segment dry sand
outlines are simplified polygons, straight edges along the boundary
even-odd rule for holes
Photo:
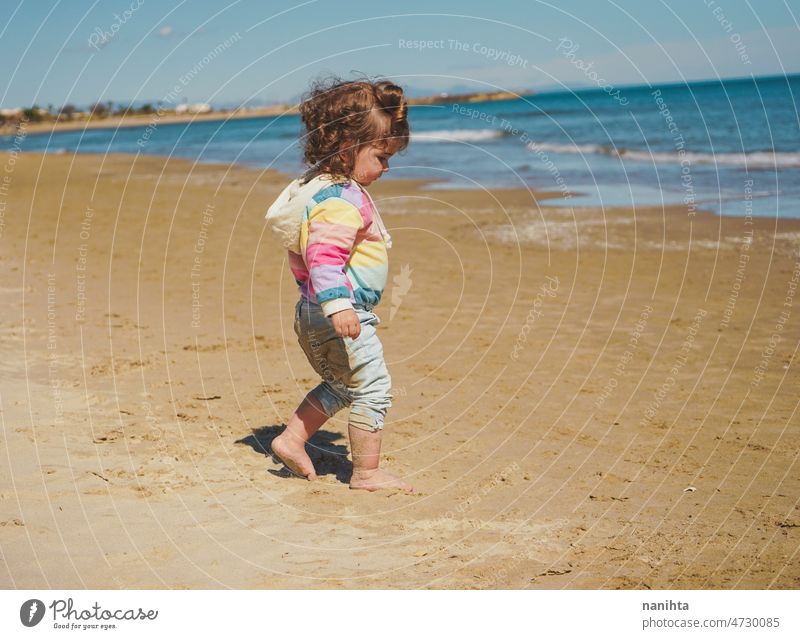
[[[376,312],[396,392],[384,442],[384,466],[408,476],[418,495],[349,491],[345,410],[315,437],[313,455],[322,476],[315,483],[284,477],[263,450],[316,380],[291,331],[291,313],[298,294],[282,253],[265,233],[263,213],[287,178],[273,173],[149,157],[0,155],[8,179],[0,191],[2,476],[0,480],[0,587],[16,588],[800,588],[799,342],[800,296],[791,297],[800,244],[800,221],[717,217],[683,210],[598,211],[543,207],[526,191],[465,192],[421,189],[419,183],[385,182],[370,188],[392,233],[391,282]]]

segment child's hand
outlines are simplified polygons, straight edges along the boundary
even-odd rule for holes
[[[340,311],[335,313],[330,316],[335,330],[338,336],[343,337],[350,337],[355,339],[360,335],[361,329],[359,318],[353,308]]]

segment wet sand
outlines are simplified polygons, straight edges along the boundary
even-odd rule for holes
[[[151,157],[0,155],[0,250],[1,410],[4,463],[0,466],[0,587],[22,588],[800,588],[800,420],[798,416],[800,220],[724,218],[683,209],[594,210],[551,207],[541,195],[521,190],[474,192],[423,189],[419,182],[385,182],[370,188],[394,239],[388,289],[376,310],[395,393],[385,432],[383,465],[413,482],[417,495],[350,491],[346,411],[327,423],[310,448],[321,479],[312,483],[286,476],[264,451],[316,379],[294,338],[290,316],[298,294],[284,256],[267,235],[262,215],[288,178],[277,173]]]

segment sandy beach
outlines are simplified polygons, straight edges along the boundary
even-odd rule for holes
[[[395,396],[385,430],[383,465],[414,483],[416,495],[349,491],[346,410],[315,436],[311,453],[321,477],[313,483],[286,476],[264,451],[316,380],[291,330],[291,313],[298,294],[284,255],[266,234],[263,212],[289,178],[275,172],[145,156],[0,154],[0,293],[2,450],[0,470],[0,585],[4,588],[606,588],[800,588],[800,419],[798,412],[800,321],[800,220],[716,216],[679,207],[605,211],[551,206],[542,194],[520,190],[464,191],[423,188],[420,182],[385,181],[369,188],[392,234],[390,280],[377,313]]]

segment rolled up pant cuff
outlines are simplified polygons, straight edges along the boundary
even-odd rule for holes
[[[371,432],[376,432],[383,429],[384,425],[384,415],[380,413],[367,410],[367,409],[352,408],[350,413],[349,424],[354,427]]]
[[[328,382],[323,382],[309,392],[309,395],[316,397],[322,407],[324,412],[328,417],[332,417],[342,409],[350,405],[350,401],[336,393],[332,387]]]

